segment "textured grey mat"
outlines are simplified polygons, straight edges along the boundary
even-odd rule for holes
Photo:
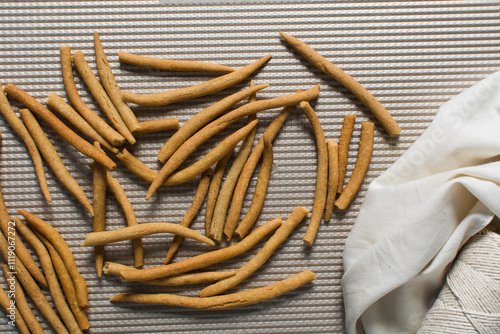
[[[252,77],[258,83],[269,83],[270,87],[258,95],[262,99],[290,93],[322,83],[320,97],[314,104],[327,138],[338,140],[343,116],[349,112],[357,115],[347,178],[355,162],[361,122],[375,120],[349,92],[308,64],[280,39],[278,32],[283,31],[302,39],[359,81],[385,105],[404,130],[398,139],[389,139],[381,127],[376,125],[375,151],[363,188],[349,209],[321,227],[313,249],[306,248],[301,241],[308,217],[261,269],[233,291],[266,285],[306,269],[316,272],[317,280],[295,291],[262,304],[226,311],[205,311],[153,306],[113,305],[108,301],[113,294],[130,291],[167,291],[194,297],[201,287],[161,289],[123,283],[113,277],[96,278],[92,249],[78,247],[91,228],[91,217],[62,187],[47,168],[47,176],[54,202],[47,203],[40,192],[31,162],[23,144],[0,117],[1,146],[0,181],[10,214],[16,215],[19,208],[28,210],[55,226],[65,237],[89,286],[91,333],[335,333],[344,331],[343,303],[340,282],[344,241],[354,221],[368,184],[398,158],[431,122],[438,107],[451,97],[500,68],[500,37],[498,0],[462,1],[298,2],[225,2],[221,5],[208,1],[174,1],[0,2],[0,81],[3,85],[12,82],[43,102],[51,91],[65,97],[59,62],[59,47],[70,44],[73,51],[82,50],[95,72],[92,31],[98,31],[120,87],[135,92],[155,92],[198,83],[215,76],[196,73],[166,73],[144,70],[118,64],[118,50],[168,58],[203,60],[239,68],[267,54],[272,54],[272,60]],[[311,208],[315,185],[316,156],[314,137],[305,117],[297,107],[274,142],[275,164],[264,208],[259,218],[259,225],[280,215],[285,218],[299,205]],[[196,182],[161,190],[149,201],[144,200],[148,185],[119,165],[113,175],[122,183],[140,222],[160,221],[179,222],[190,204],[196,188]],[[132,106],[140,121],[177,116],[182,124],[192,115],[229,94],[248,86],[248,80],[233,88],[202,98],[158,108]],[[88,159],[70,147],[43,123],[51,140],[74,176],[91,199],[93,174],[87,167]],[[142,136],[130,150],[151,168],[159,169],[156,153],[172,132]],[[163,259],[171,236],[144,237],[146,266],[159,265]],[[107,247],[107,260],[132,265],[131,244],[124,242]],[[124,216],[110,193],[107,205],[107,224],[110,229],[125,226]],[[186,240],[175,260],[198,254],[208,248]],[[217,265],[214,269],[238,268],[260,248],[256,247],[249,253]],[[258,138],[279,110],[259,114]],[[95,110],[100,111],[76,74],[78,88],[87,103]],[[190,161],[194,161],[216,144],[219,137],[206,144]],[[0,313],[0,332],[11,332],[6,316]],[[204,207],[192,226],[200,232],[203,228]],[[243,212],[248,208],[251,198],[249,191]],[[16,111],[20,105],[12,101]]]

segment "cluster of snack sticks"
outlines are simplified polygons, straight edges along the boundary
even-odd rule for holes
[[[150,303],[204,309],[224,309],[252,304],[275,297],[297,288],[315,279],[315,274],[307,270],[268,286],[229,294],[220,294],[241,283],[263,265],[294,229],[309,214],[309,209],[297,207],[284,222],[278,217],[252,230],[263,207],[273,162],[272,142],[295,105],[299,104],[314,132],[318,159],[315,195],[309,223],[303,242],[312,247],[322,219],[329,221],[335,208],[343,210],[348,207],[361,186],[371,158],[374,139],[374,123],[362,122],[358,156],[348,183],[344,186],[349,148],[355,120],[355,115],[345,115],[339,142],[326,138],[316,113],[309,103],[319,96],[319,85],[304,91],[265,100],[257,100],[256,93],[269,85],[251,83],[250,87],[226,97],[193,116],[180,127],[176,117],[139,123],[128,103],[146,106],[161,106],[218,92],[242,82],[269,60],[270,55],[237,70],[226,66],[201,62],[158,59],[119,51],[120,61],[131,65],[161,70],[227,72],[223,75],[194,86],[153,94],[136,94],[120,90],[109,65],[98,35],[94,33],[95,56],[100,80],[94,75],[80,50],[72,54],[69,45],[60,49],[62,74],[69,104],[55,93],[49,94],[46,103],[83,135],[94,141],[94,146],[72,130],[51,111],[24,91],[11,83],[0,89],[0,111],[14,132],[22,138],[32,159],[42,193],[47,201],[51,201],[42,163],[42,157],[60,182],[93,216],[93,232],[87,235],[81,246],[93,246],[97,274],[117,275],[123,280],[166,286],[216,282],[201,290],[198,298],[167,294],[122,294],[111,297],[114,302]],[[90,327],[85,313],[88,309],[87,286],[79,272],[71,251],[58,231],[40,218],[24,210],[18,210],[28,224],[15,217],[11,219],[0,191],[0,249],[6,262],[3,267],[8,284],[15,285],[15,296],[0,289],[0,302],[9,315],[14,308],[17,328],[24,333],[44,332],[24,296],[25,291],[56,333],[78,333]],[[190,207],[179,224],[160,222],[138,224],[130,202],[120,184],[111,174],[117,166],[101,147],[110,151],[133,173],[150,184],[146,199],[150,199],[159,187],[177,185],[199,177],[197,191]],[[401,129],[382,105],[356,81],[304,43],[291,36],[280,33],[283,39],[307,60],[344,86],[370,110],[390,136],[398,135]],[[70,174],[36,119],[42,119],[73,147],[94,161],[89,165],[93,171],[93,205]],[[164,165],[158,173],[150,169],[121,146],[126,142],[134,144],[138,135],[167,130],[177,130],[159,151],[158,158]],[[174,237],[162,266],[142,269],[144,259],[142,237],[159,233],[173,233]],[[213,246],[221,243],[223,236],[230,242],[235,234],[240,240],[234,244],[173,263],[169,263],[185,237]],[[135,268],[116,263],[104,262],[104,245],[123,240],[133,240]],[[177,170],[204,142],[245,117],[248,123],[222,141],[206,155],[188,167]],[[269,234],[273,234],[254,257],[235,271],[192,272],[240,255],[252,248]],[[123,210],[128,227],[105,232],[105,203],[108,188],[115,197]],[[73,75],[73,65],[109,121],[105,121],[84,103],[76,87]],[[275,108],[283,108],[254,147],[258,112]],[[247,187],[260,160],[261,164],[250,206],[241,222],[240,216]],[[188,228],[206,200],[205,235]],[[39,257],[41,270],[16,232],[20,232]],[[19,110],[20,119],[13,110],[5,94],[28,108]],[[41,289],[49,290],[56,310],[52,307]],[[229,111],[232,106],[247,98],[249,102]],[[229,162],[240,141],[238,151],[226,173]]]

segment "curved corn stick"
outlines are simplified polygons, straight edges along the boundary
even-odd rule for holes
[[[328,187],[326,203],[325,214],[324,218],[326,222],[330,220],[333,212],[333,208],[335,199],[337,193],[338,177],[339,172],[338,159],[338,146],[337,142],[330,139],[327,140],[328,162]]]
[[[345,115],[344,118],[339,140],[338,147],[338,160],[339,170],[338,179],[337,194],[341,193],[344,185],[344,181],[346,173],[348,161],[349,148],[353,130],[355,122],[356,115]]]
[[[85,193],[68,171],[64,165],[57,152],[35,118],[28,109],[21,109],[20,112],[23,120],[27,128],[38,147],[42,155],[54,174],[64,187],[89,211],[93,216],[93,208]]]
[[[202,173],[200,178],[195,196],[193,201],[180,223],[180,226],[189,227],[194,219],[201,208],[205,199],[207,192],[209,188],[212,171],[211,168]],[[172,258],[177,251],[183,241],[183,237],[175,235],[172,241],[164,261],[164,265],[171,261]]]
[[[213,72],[232,72],[236,70],[232,68],[224,65],[222,65],[196,61],[189,61],[179,60],[163,59],[152,57],[150,57],[119,51],[118,55],[119,57],[119,61],[130,65],[146,68],[169,71],[190,71]]]
[[[139,123],[136,117],[130,108],[123,100],[122,94],[110,67],[99,37],[98,33],[94,31],[94,45],[96,61],[99,76],[103,87],[123,121],[131,133],[134,133],[140,129]]]
[[[69,128],[51,112],[35,99],[19,88],[10,83],[5,86],[5,92],[12,97],[22,103],[54,129],[57,133],[71,145],[80,152],[106,166],[107,169],[113,170],[116,168],[116,164],[102,151],[97,149],[92,145],[79,136]]]
[[[139,129],[134,132],[135,135],[140,135],[144,134],[155,133],[170,130],[179,130],[179,122],[177,118],[173,117],[174,118],[169,118],[140,122],[139,125]]]
[[[97,78],[90,68],[82,52],[78,51],[73,54],[73,62],[75,67],[85,83],[90,92],[105,114],[115,128],[129,143],[133,144],[135,143],[135,139],[118,112],[104,89],[99,82]]]
[[[67,120],[76,128],[82,133],[93,140],[99,142],[103,146],[115,154],[118,153],[118,149],[113,146],[96,131],[86,120],[67,103],[58,95],[54,93],[50,93],[46,101],[47,105],[51,106],[53,109]]]
[[[63,322],[70,333],[82,333],[78,324],[71,310],[66,302],[53,266],[51,258],[47,250],[44,245],[32,231],[18,218],[14,217],[17,227],[26,240],[34,249],[38,256],[49,286],[49,290],[56,308]]]
[[[105,219],[106,203],[107,181],[106,182],[107,173],[106,168],[98,163],[94,163],[93,170],[93,207],[94,213],[92,225],[93,232],[105,231]],[[94,251],[95,265],[98,278],[101,277],[104,260],[105,251],[104,246],[95,246]],[[100,147],[97,141],[93,144],[100,149]]]
[[[89,233],[81,245],[83,247],[102,245],[121,241],[128,240],[159,233],[171,233],[195,240],[211,246],[215,246],[215,244],[212,240],[193,230],[186,227],[175,224],[162,222],[154,222],[150,223],[144,223],[115,230]]]
[[[76,87],[72,70],[71,50],[69,46],[60,47],[60,52],[62,75],[66,92],[69,100],[71,103],[84,119],[104,138],[110,143],[115,146],[121,146],[126,139],[114,129],[86,105],[81,98]]]
[[[374,139],[374,124],[370,122],[363,122],[361,126],[361,134],[357,159],[351,176],[346,186],[335,203],[335,207],[341,210],[345,210],[352,201],[359,190],[362,184],[372,156]]]
[[[199,293],[199,297],[208,297],[217,295],[241,283],[266,263],[276,249],[286,240],[289,235],[310,211],[306,208],[298,207],[292,213],[289,217],[274,233],[256,255],[251,258],[250,260],[237,270],[235,275],[215,283],[203,289]]]
[[[280,32],[283,39],[313,65],[341,84],[353,94],[377,119],[386,131],[390,137],[401,134],[401,129],[383,105],[358,82],[353,78],[319,54],[305,43],[293,37]]]
[[[136,269],[122,270],[119,275],[122,280],[127,281],[147,281],[176,275],[202,268],[233,258],[244,253],[253,247],[267,235],[278,228],[283,221],[278,217],[257,228],[243,240],[233,245],[220,249],[195,256],[178,262],[156,267],[145,269]]]
[[[74,283],[77,294],[78,302],[79,306],[84,310],[88,310],[88,297],[87,286],[85,281],[78,271],[74,257],[70,249],[62,237],[56,229],[40,218],[24,210],[19,209],[18,212],[25,218],[27,223],[34,228],[50,242],[60,256],[69,272]]]
[[[201,84],[164,92],[149,94],[136,94],[126,91],[123,92],[124,101],[146,106],[162,106],[190,99],[208,95],[217,92],[221,91],[234,85],[244,80],[259,68],[265,64],[272,57],[268,55],[255,62],[228,74],[209,80]]]
[[[214,119],[222,114],[232,106],[256,92],[269,87],[266,83],[265,84],[257,85],[231,95],[221,100],[199,112],[184,123],[184,125],[175,133],[172,136],[163,146],[158,153],[158,159],[164,163],[172,156],[179,147],[197,131]]]
[[[217,162],[229,153],[233,151],[240,140],[241,141],[257,124],[259,120],[255,120],[235,132],[222,141],[213,149],[202,158],[192,165],[178,172],[175,176],[181,179],[182,183],[190,180],[197,176]],[[187,158],[179,154],[180,158],[175,160],[171,158],[163,167],[157,175],[149,187],[146,199],[149,200],[156,190],[161,186],[164,181],[168,180],[170,176],[174,176],[173,173],[172,166],[179,167],[182,162]]]
[[[37,147],[24,125],[17,115],[14,112],[7,98],[4,93],[3,87],[0,84],[0,111],[9,125],[14,131],[23,141],[27,148],[32,160],[41,190],[45,198],[48,202],[52,201],[46,179],[46,177],[41,157]]]
[[[115,302],[131,302],[136,303],[159,304],[180,307],[186,307],[205,310],[211,310],[226,309],[251,305],[271,299],[296,289],[314,280],[316,276],[310,270],[305,271],[273,284],[265,287],[252,289],[240,292],[219,296],[203,298],[197,298],[166,294],[122,294],[111,297],[110,301]]]
[[[303,102],[299,103],[302,109],[312,127],[315,137],[317,149],[317,171],[314,200],[310,222],[303,238],[304,243],[309,246],[313,245],[325,209],[327,193],[328,171],[328,157],[325,137],[319,120],[315,112],[308,102]]]

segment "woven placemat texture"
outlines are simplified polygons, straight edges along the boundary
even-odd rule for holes
[[[0,2],[0,83],[14,83],[42,102],[53,91],[66,99],[59,63],[59,47],[70,45],[73,51],[81,50],[96,74],[92,32],[98,31],[120,88],[138,93],[157,92],[200,83],[217,75],[212,74],[151,71],[120,64],[117,57],[120,50],[157,57],[206,61],[240,68],[268,54],[273,56],[270,62],[252,76],[256,83],[267,83],[271,86],[257,95],[259,99],[271,98],[321,84],[320,97],[313,103],[327,138],[338,140],[344,114],[357,114],[357,119],[349,156],[348,178],[355,163],[362,121],[375,121],[375,147],[372,161],[360,193],[346,212],[336,213],[330,223],[322,223],[314,247],[308,248],[301,243],[310,215],[260,270],[230,292],[271,284],[306,269],[313,271],[318,279],[304,287],[268,302],[227,311],[203,311],[155,306],[115,305],[108,301],[113,294],[132,291],[151,292],[160,290],[194,297],[203,286],[183,288],[161,288],[121,282],[115,277],[96,278],[92,249],[78,246],[91,228],[92,218],[46,168],[53,201],[49,204],[43,198],[26,148],[1,117],[0,182],[10,214],[17,215],[17,209],[26,209],[53,225],[64,237],[74,253],[79,268],[88,283],[89,291],[91,333],[341,333],[345,331],[342,295],[340,281],[343,273],[342,254],[344,242],[354,222],[368,184],[390,166],[415,140],[431,122],[439,105],[500,68],[500,33],[498,1],[387,1],[370,2],[328,1],[254,1],[248,2],[172,1],[6,1]],[[296,106],[274,143],[274,166],[264,207],[257,224],[261,224],[278,216],[285,218],[298,206],[312,208],[316,170],[316,151],[313,131],[300,109]],[[179,186],[160,189],[150,201],[144,200],[148,185],[119,164],[113,175],[122,185],[132,204],[139,222],[164,221],[178,223],[190,205],[196,189],[196,180]],[[399,138],[389,138],[371,114],[343,87],[309,64],[281,40],[279,30],[298,37],[359,81],[390,111],[403,130]],[[234,87],[212,95],[162,107],[131,106],[140,121],[177,116],[181,125],[194,114],[231,93],[248,87],[249,79]],[[91,161],[61,140],[46,124],[41,123],[71,173],[92,199],[92,174],[87,164]],[[173,132],[139,136],[136,145],[126,147],[152,169],[159,170],[156,153]],[[146,267],[160,265],[172,236],[144,237]],[[131,243],[123,242],[107,247],[106,260],[133,264]],[[125,226],[124,215],[112,195],[108,194],[106,219],[108,230]],[[207,247],[186,239],[174,261],[207,251]],[[262,243],[248,253],[215,266],[210,269],[236,269],[257,252]],[[185,164],[192,163],[213,147],[223,137],[242,125],[243,120],[208,142]],[[259,114],[257,139],[280,110],[271,110]],[[77,86],[85,102],[96,112],[101,112],[75,71]],[[204,206],[191,226],[198,231],[204,230]],[[0,315],[0,332],[12,332],[5,315]],[[256,181],[254,176],[242,212],[247,210]],[[35,310],[44,327],[49,329],[39,312]],[[16,112],[21,105],[11,100]]]

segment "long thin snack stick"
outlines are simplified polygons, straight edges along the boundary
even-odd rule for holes
[[[217,72],[232,72],[236,69],[224,65],[214,64],[205,62],[165,59],[150,57],[119,51],[118,55],[119,57],[119,61],[130,65],[146,68],[169,71],[184,71]]]
[[[70,333],[82,333],[78,324],[71,310],[66,302],[53,266],[51,258],[47,250],[44,245],[32,231],[18,218],[14,217],[17,227],[26,240],[34,249],[38,256],[49,286],[49,289],[52,299],[61,319]]]
[[[0,288],[0,304],[5,311],[8,318],[14,322],[20,333],[26,334],[33,333],[45,333],[39,322],[38,322],[25,298],[22,288],[14,275],[14,272],[10,271],[7,264],[2,262],[2,267],[7,284],[10,289],[9,294],[2,288]],[[12,301],[9,295],[10,293],[12,296]]]
[[[131,133],[134,133],[140,130],[140,126],[136,117],[130,108],[123,100],[122,94],[110,67],[99,37],[98,33],[94,31],[94,44],[96,61],[98,72],[102,85],[107,93],[107,94],[124,122]]]
[[[52,201],[47,183],[42,161],[40,154],[36,145],[22,122],[13,110],[7,98],[4,93],[3,87],[0,84],[0,111],[7,122],[17,135],[22,139],[26,146],[31,157],[39,183],[40,188],[45,198],[48,202]]]
[[[88,295],[87,286],[85,281],[78,271],[74,257],[70,249],[62,237],[56,229],[38,217],[24,210],[18,210],[19,213],[25,218],[27,223],[43,235],[53,246],[63,261],[69,272],[74,283],[77,294],[78,302],[79,306],[84,310],[88,310]]]
[[[311,218],[307,229],[303,239],[304,243],[309,246],[313,245],[321,221],[324,213],[326,203],[328,175],[328,156],[325,137],[319,120],[315,112],[308,102],[303,101],[300,105],[310,124],[313,130],[316,142],[317,150],[317,170],[315,192]]]
[[[101,134],[101,136],[114,146],[120,146],[125,142],[125,138],[108,124],[85,104],[81,98],[75,84],[72,67],[72,62],[71,49],[68,45],[60,48],[61,65],[63,81],[68,98],[71,103],[80,114],[95,130]]]
[[[389,113],[381,103],[358,82],[353,78],[319,54],[305,43],[292,36],[279,32],[283,39],[313,65],[341,84],[353,94],[377,119],[386,131],[390,137],[401,134],[401,129]]]
[[[124,214],[128,226],[134,226],[138,225],[135,213],[131,204],[124,190],[118,181],[112,177],[112,175],[108,172],[106,172],[106,180],[108,187],[113,194],[120,205]],[[141,267],[144,262],[144,252],[143,245],[141,237],[132,239],[134,258],[134,263],[136,267]]]
[[[180,125],[178,120],[175,116],[171,118],[167,118],[155,120],[145,121],[139,123],[139,130],[135,131],[133,134],[138,135],[161,132],[171,130],[178,130]]]
[[[183,217],[179,225],[190,228],[189,227],[201,208],[203,204],[209,188],[212,172],[211,168],[202,173],[198,185],[193,201]],[[167,254],[164,260],[164,264],[169,263],[174,255],[177,251],[183,241],[183,237],[175,235],[167,252]]]
[[[239,83],[247,78],[259,68],[265,64],[272,57],[268,55],[255,62],[228,74],[212,79],[200,84],[179,89],[164,92],[149,94],[136,94],[126,91],[123,92],[124,101],[146,106],[162,106],[190,99],[208,95],[217,92],[221,91],[234,85]]]
[[[339,168],[338,159],[338,144],[335,140],[327,139],[328,163],[328,186],[326,204],[324,220],[327,222],[330,220],[332,215],[335,199],[337,192]]]
[[[250,206],[244,217],[234,232],[239,238],[240,240],[246,236],[257,220],[263,206],[266,195],[273,163],[273,150],[271,141],[268,135],[263,136],[264,145],[264,149],[262,163],[258,174],[257,181]]]
[[[79,136],[69,128],[51,112],[39,102],[24,91],[10,83],[5,86],[5,92],[23,104],[48,124],[64,139],[71,145],[80,152],[106,166],[108,169],[113,170],[116,168],[116,164],[102,151],[98,150],[92,145]]]
[[[190,180],[197,176],[217,162],[229,153],[233,151],[240,140],[241,141],[257,124],[259,120],[256,120],[239,129],[219,143],[219,144],[202,158],[192,165],[176,173],[179,179],[180,178],[182,183]],[[174,176],[171,169],[172,165],[176,168],[181,165],[175,162],[171,164],[168,162],[175,160],[169,159],[169,161],[164,165],[151,184],[145,199],[149,200],[151,197],[162,184],[164,181],[168,180],[170,176]]]
[[[115,154],[118,153],[118,149],[112,145],[97,132],[88,122],[56,93],[50,93],[46,101],[47,105],[51,106],[53,109],[67,120],[76,128],[82,133],[95,141],[97,141],[103,146]]]
[[[316,276],[310,270],[305,271],[268,286],[225,295],[203,298],[198,298],[167,294],[122,294],[111,297],[110,301],[115,302],[127,302],[153,304],[159,304],[180,307],[185,307],[206,310],[215,310],[226,309],[251,305],[271,299],[296,289],[314,280]]]
[[[345,115],[343,120],[343,124],[341,130],[338,146],[338,160],[339,170],[338,179],[337,194],[341,193],[344,185],[344,181],[346,173],[348,161],[349,148],[352,135],[354,128],[355,121],[356,115]]]
[[[297,207],[289,217],[275,232],[255,256],[237,270],[235,275],[217,282],[203,289],[199,293],[199,297],[208,297],[217,295],[229,289],[238,285],[264,265],[274,252],[287,238],[290,234],[309,212],[309,210],[302,207]]]
[[[158,153],[158,159],[164,163],[170,158],[181,145],[197,131],[222,114],[232,106],[256,92],[269,87],[266,83],[254,86],[233,94],[219,101],[199,112],[184,123],[182,127],[175,133],[172,136],[163,146]]]
[[[100,232],[105,230],[106,195],[107,190],[106,171],[105,167],[95,162],[93,169],[93,207],[94,213],[92,225],[93,232]],[[101,278],[104,261],[105,250],[104,246],[94,246],[94,252],[95,264],[97,276]],[[94,145],[99,148],[99,144],[95,141]]]
[[[253,247],[267,235],[278,228],[282,222],[281,217],[277,217],[256,229],[244,239],[237,243],[227,247],[195,256],[178,262],[156,267],[145,269],[138,269],[122,270],[119,275],[122,280],[127,281],[147,281],[172,276],[199,269],[233,258],[244,253]]]
[[[350,204],[359,190],[361,186],[368,168],[372,156],[374,139],[374,124],[370,122],[363,122],[361,126],[361,134],[357,159],[351,176],[346,186],[335,203],[335,207],[341,210],[345,210]]]
[[[64,187],[89,211],[93,216],[93,209],[91,204],[83,190],[67,170],[59,155],[47,137],[37,121],[30,111],[27,109],[21,109],[20,112],[23,120],[27,128],[48,165],[54,173],[54,174]]]
[[[16,277],[22,285],[27,294],[31,297],[32,301],[53,328],[58,333],[68,333],[64,325],[39,287],[24,266],[16,256],[13,265],[16,273]],[[9,258],[9,246],[7,240],[1,232],[0,235],[0,251],[6,260]],[[9,264],[9,270],[10,268],[10,262]]]
[[[224,176],[227,165],[232,156],[233,152],[227,153],[227,155],[217,162],[214,171],[210,184],[209,190],[207,196],[207,200],[205,208],[205,234],[213,239],[213,235],[210,235],[210,230],[211,222],[215,207],[216,202],[219,192],[221,183]],[[215,239],[215,241],[220,242],[220,239]]]
[[[78,304],[76,291],[75,286],[67,269],[63,261],[55,249],[49,241],[38,232],[34,231],[37,236],[44,244],[49,252],[53,265],[58,277],[69,305],[76,319],[79,324],[81,330],[87,330],[90,326],[89,322],[85,313]]]
[[[90,92],[105,114],[115,128],[129,143],[133,144],[135,143],[135,139],[118,112],[104,89],[99,82],[97,78],[90,68],[82,52],[78,51],[73,54],[73,62],[75,67],[85,83]]]

